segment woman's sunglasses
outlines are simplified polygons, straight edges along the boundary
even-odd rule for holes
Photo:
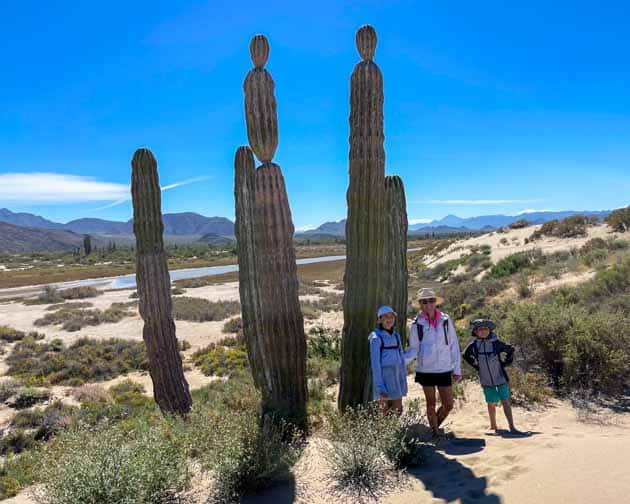
[[[432,304],[436,303],[437,299],[435,298],[432,298],[428,299],[424,299],[420,300],[420,303],[424,305],[431,304]]]

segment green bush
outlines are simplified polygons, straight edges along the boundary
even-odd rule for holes
[[[96,430],[82,429],[60,435],[47,447],[39,476],[41,482],[37,489],[38,502],[50,504],[85,503],[114,504],[126,503],[135,504],[154,504],[160,502],[173,502],[177,495],[185,489],[189,480],[188,464],[183,450],[175,441],[162,433],[159,427],[138,428],[132,431],[116,428]]]
[[[325,453],[325,457],[330,467],[330,477],[335,483],[338,489],[360,496],[374,496],[387,480],[387,475],[392,466],[383,453],[380,441],[384,431],[384,423],[376,405],[355,410],[348,408],[344,414],[333,415],[329,420],[330,431],[329,436],[330,445]]]
[[[222,301],[212,302],[206,299],[187,297],[182,296],[173,298],[173,317],[177,320],[183,320],[199,322],[214,321],[224,320],[229,317],[240,313],[240,303],[237,301]]]
[[[114,323],[118,322],[124,318],[134,314],[126,310],[126,307],[116,304],[105,310],[95,309],[84,310],[71,308],[64,308],[48,313],[41,318],[35,320],[33,325],[38,326],[56,325],[61,324],[62,329],[71,332],[80,330],[86,326],[96,326],[105,323]]]
[[[12,379],[4,380],[0,383],[0,403],[4,403],[8,399],[15,394],[20,387],[20,383]]]
[[[524,219],[520,219],[507,226],[511,229],[521,229],[530,226],[531,224],[528,220]]]
[[[561,220],[552,220],[545,223],[529,237],[530,240],[536,240],[544,236],[564,238],[572,238],[586,236],[587,232],[587,226],[595,224],[599,221],[596,217],[589,217],[582,215],[574,215]]]
[[[243,323],[241,317],[237,317],[229,319],[223,326],[222,332],[227,333],[238,333],[243,331]]]
[[[102,381],[128,372],[147,369],[146,352],[143,342],[116,339],[96,340],[82,337],[67,348],[61,340],[39,343],[29,337],[15,344],[6,361],[9,366],[7,374],[40,383],[79,385],[85,381]]]
[[[629,207],[617,209],[612,212],[606,217],[605,222],[609,225],[612,230],[619,232],[627,232],[630,228],[630,205]]]
[[[103,294],[103,291],[90,286],[78,287],[61,290],[51,286],[45,286],[43,291],[36,299],[28,299],[24,301],[24,304],[42,304],[63,303],[69,299],[82,299],[95,297]]]
[[[291,434],[286,428],[269,423],[262,432],[260,417],[247,413],[232,413],[215,416],[213,420],[213,435],[208,437],[209,444],[202,449],[202,463],[206,468],[211,470],[214,476],[210,502],[238,502],[243,494],[257,491],[267,485],[270,481],[288,474],[300,454],[300,438]]]
[[[36,441],[33,433],[24,431],[23,429],[15,429],[4,435],[0,440],[0,455],[5,456],[9,454],[18,454],[33,447],[35,445]]]
[[[47,401],[50,397],[50,392],[47,390],[41,390],[33,388],[22,388],[24,389],[19,389],[13,399],[11,406],[16,409],[30,408],[36,404]]]
[[[531,254],[528,252],[519,252],[508,256],[500,260],[490,269],[489,276],[492,278],[502,278],[514,274],[527,267],[531,264]]]
[[[23,340],[24,338],[29,337],[36,340],[44,339],[46,335],[36,332],[32,332],[26,333],[7,326],[0,326],[0,340],[5,341],[10,343]]]
[[[226,348],[212,344],[197,351],[192,355],[192,359],[195,365],[199,367],[206,376],[230,376],[243,370],[248,368],[247,354],[243,348]]]
[[[531,372],[524,372],[518,367],[512,367],[509,371],[510,382],[511,402],[516,405],[526,408],[541,405],[546,405],[551,397],[552,391],[547,378],[542,373],[530,371]]]
[[[310,358],[316,358],[339,361],[341,358],[341,336],[339,331],[330,331],[323,327],[319,326],[310,329],[307,341],[307,356]]]

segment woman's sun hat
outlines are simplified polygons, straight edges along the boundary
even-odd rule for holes
[[[389,313],[391,313],[395,316],[397,317],[397,313],[394,311],[392,307],[385,305],[383,305],[378,309],[377,314],[377,318],[380,318],[385,315]]]
[[[436,299],[436,305],[440,305],[444,303],[444,298],[436,295],[435,291],[430,288],[422,288],[417,291],[417,298],[419,302],[425,299]]]
[[[491,331],[492,331],[496,328],[496,324],[492,321],[488,319],[476,319],[471,322],[470,327],[471,332],[474,332],[476,329],[481,328],[487,328]]]

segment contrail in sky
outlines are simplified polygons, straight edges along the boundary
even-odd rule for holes
[[[161,192],[166,191],[175,188],[191,184],[197,182],[206,180],[212,178],[209,176],[200,176],[196,177],[177,182],[161,187]],[[115,201],[107,205],[91,210],[92,211],[96,211],[105,209],[117,206],[131,200],[131,196],[130,194],[124,198]]]

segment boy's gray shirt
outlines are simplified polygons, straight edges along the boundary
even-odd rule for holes
[[[510,359],[514,348],[500,341],[494,333],[491,333],[489,337],[485,339],[475,338],[467,347],[464,353],[464,359],[479,372],[480,381],[482,386],[497,386],[509,383],[507,377],[504,371],[502,363],[500,359],[500,354],[503,350]]]

